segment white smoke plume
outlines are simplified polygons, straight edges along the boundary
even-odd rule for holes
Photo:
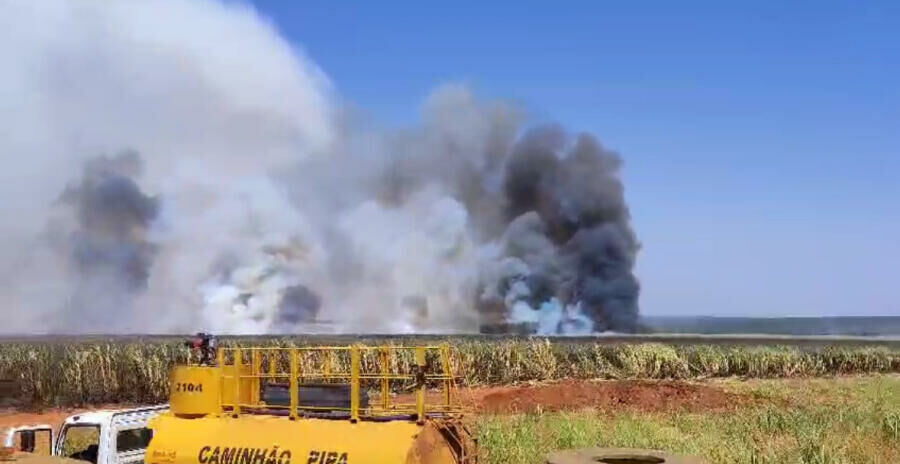
[[[544,333],[632,329],[637,313],[637,283],[631,272],[637,248],[617,174],[619,159],[585,134],[574,139],[557,126],[525,131],[523,115],[510,105],[478,101],[465,87],[440,87],[423,105],[421,124],[403,131],[388,131],[349,119],[327,76],[251,8],[240,3],[212,1],[0,0],[0,54],[8,65],[0,77],[0,107],[4,131],[0,146],[5,161],[0,187],[3,239],[0,243],[0,297],[5,323],[0,333],[181,333],[205,330],[221,333],[263,333],[313,331],[392,332],[474,332],[485,322],[528,322]]]

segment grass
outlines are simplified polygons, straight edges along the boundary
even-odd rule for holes
[[[510,416],[483,416],[478,419],[476,429],[486,464],[540,464],[547,453],[553,450],[593,446],[647,448],[702,457],[713,463],[802,463],[807,464],[900,462],[900,376],[875,376],[831,379],[720,381],[726,389],[768,398],[791,406],[777,407],[766,401],[731,413],[625,413],[611,415],[592,412],[535,414]]]
[[[454,348],[454,371],[465,385],[492,385],[567,378],[582,379],[605,378],[610,379],[631,378],[664,379],[741,377],[754,378],[778,378],[809,377],[851,374],[900,372],[900,349],[884,347],[838,347],[811,349],[787,346],[668,345],[651,343],[614,345],[605,343],[549,341],[540,339],[510,340],[449,340]],[[168,391],[167,373],[170,366],[187,359],[188,351],[179,341],[150,340],[146,341],[111,342],[95,341],[61,343],[45,342],[0,344],[0,379],[14,379],[21,387],[21,400],[38,406],[112,403],[154,403],[165,401]],[[281,347],[328,343],[323,340],[273,338],[226,342]],[[408,370],[413,363],[411,351],[396,361],[399,369]],[[884,428],[896,427],[897,418],[886,418]],[[335,360],[336,367],[347,366],[347,355]],[[388,343],[398,344],[423,342],[397,339]],[[384,340],[367,342],[383,344]]]

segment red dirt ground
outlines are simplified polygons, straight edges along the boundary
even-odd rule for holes
[[[671,381],[565,381],[561,382],[533,385],[471,388],[461,389],[456,397],[462,405],[476,413],[499,414],[560,411],[574,411],[588,409],[609,413],[620,411],[656,412],[677,410],[694,411],[723,411],[754,401],[751,397],[728,392],[714,385],[699,383]],[[0,437],[9,426],[44,423],[57,427],[67,416],[86,410],[105,408],[128,407],[106,405],[98,408],[68,409],[46,409],[42,411],[26,411],[9,408],[0,410]],[[411,403],[415,399],[410,395],[403,395],[393,401]],[[435,394],[434,401],[438,401],[439,395]]]
[[[74,414],[79,411],[73,410],[48,409],[41,412],[24,412],[9,408],[0,410],[0,432],[5,432],[8,427],[19,425],[25,425],[48,424],[55,428],[68,416]]]
[[[679,410],[688,411],[725,411],[755,400],[751,397],[728,392],[716,386],[707,384],[675,381],[567,381],[534,385],[490,387],[461,389],[456,397],[463,405],[477,413],[501,414],[560,411],[574,411],[588,409],[611,413],[622,411],[654,412]],[[401,399],[405,402],[412,401],[412,396]]]
[[[547,411],[568,411],[592,409],[604,412],[614,412],[623,410],[649,412],[678,410],[697,411],[725,410],[747,402],[749,398],[728,392],[713,386],[683,382],[667,381],[656,382],[646,381],[565,381],[559,383],[529,386],[487,389],[469,397],[470,406],[478,413],[517,413]],[[464,402],[466,394],[461,393],[460,397]]]

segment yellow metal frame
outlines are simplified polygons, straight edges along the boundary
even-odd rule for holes
[[[434,346],[365,346],[361,345],[316,347],[271,348],[267,347],[218,347],[216,356],[217,364],[222,371],[220,391],[222,410],[235,416],[245,413],[263,413],[274,410],[286,410],[290,418],[295,419],[303,413],[325,410],[346,412],[353,423],[362,418],[374,418],[405,415],[415,416],[420,423],[430,416],[450,416],[463,412],[453,402],[455,384],[450,361],[450,346],[445,344]],[[316,380],[328,383],[350,383],[350,408],[321,407],[304,405],[298,395],[300,383],[305,380]],[[263,382],[280,381],[288,382],[289,405],[264,404],[259,396]],[[411,382],[415,383],[415,404],[393,403],[391,396],[391,382]],[[391,369],[396,353],[413,350],[414,372],[402,373]],[[373,390],[380,391],[379,397],[370,401],[368,407],[362,408],[359,403],[360,391],[363,383],[377,386]],[[350,361],[348,371],[336,370],[331,357],[349,353]],[[440,402],[428,404],[426,391],[429,384],[441,386]],[[319,368],[301,369],[301,358],[308,359],[317,355],[321,360]],[[430,373],[426,362],[430,352],[440,360]],[[362,359],[366,355],[370,361],[369,369],[364,369]]]

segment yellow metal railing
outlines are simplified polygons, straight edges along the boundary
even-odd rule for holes
[[[451,366],[449,345],[431,346],[350,346],[279,348],[257,347],[218,347],[216,363],[221,369],[221,403],[223,410],[235,415],[245,413],[285,413],[293,419],[306,414],[320,412],[340,413],[347,415],[351,421],[367,418],[407,415],[416,417],[420,422],[430,415],[446,415],[461,412],[453,402],[455,384]],[[349,384],[349,405],[317,405],[304,402],[300,387],[315,388]],[[285,404],[266,403],[260,395],[263,391],[273,386],[286,387],[288,398]],[[391,387],[398,382],[412,383],[414,403],[395,402],[391,392],[404,389]],[[437,400],[429,402],[428,387],[441,391]],[[405,354],[404,359],[412,359],[412,364],[401,366],[399,354]],[[365,395],[366,405],[360,405],[361,395]],[[320,382],[311,386],[305,383],[313,380]],[[369,393],[377,394],[371,399]]]

